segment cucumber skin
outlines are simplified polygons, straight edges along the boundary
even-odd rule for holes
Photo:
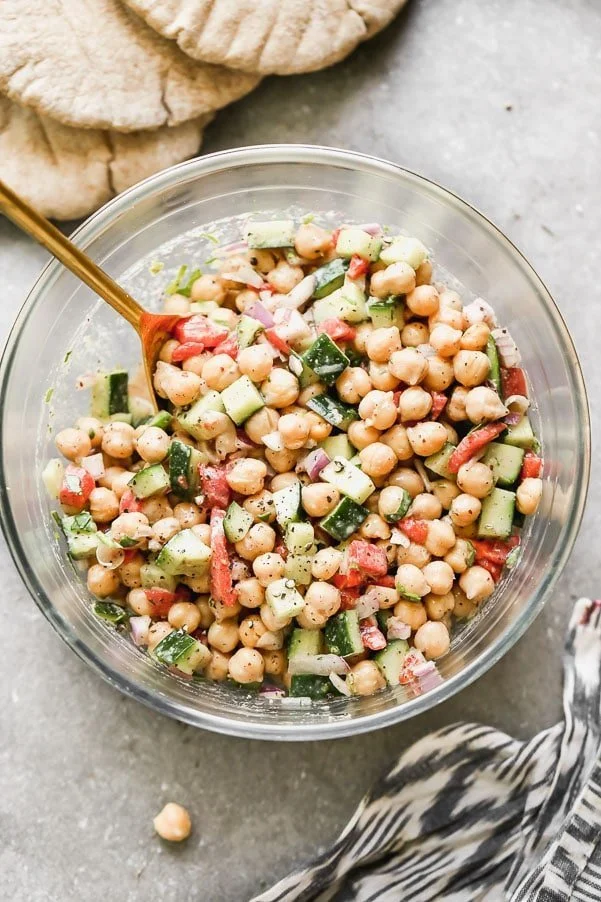
[[[240,426],[253,414],[265,406],[265,402],[259,391],[247,376],[243,375],[220,393],[226,412],[236,425]]]
[[[342,402],[324,393],[311,398],[307,403],[307,407],[315,412],[332,425],[346,432],[351,422],[359,419],[359,415],[353,407]]]
[[[154,464],[137,472],[135,476],[130,480],[128,484],[136,498],[145,499],[159,493],[167,491],[171,486],[169,476],[161,464]],[[156,486],[151,485],[156,481]],[[147,490],[152,487],[152,491]]]
[[[406,640],[397,639],[389,642],[386,648],[374,655],[374,660],[381,671],[389,686],[398,686],[400,681],[400,677],[405,656],[409,650],[409,646]]]
[[[318,655],[321,651],[322,634],[320,630],[311,630],[297,627],[292,630],[288,644],[288,657],[293,658],[299,654]]]
[[[315,288],[313,294],[314,299],[321,299],[327,296],[339,288],[343,285],[348,263],[339,258],[336,258],[318,269],[314,272],[315,280]]]
[[[368,510],[347,497],[345,497],[339,503],[333,511],[320,521],[321,528],[331,536],[338,541],[343,541],[349,537],[362,524],[369,514]]]
[[[338,614],[327,622],[324,629],[324,638],[328,652],[345,657],[364,652],[364,646],[360,635],[358,614],[353,610],[347,610]]]
[[[92,400],[91,409],[92,415],[100,419],[106,419],[115,414],[124,413],[129,413],[128,388],[128,373],[124,370],[117,370],[111,373],[102,373],[98,375],[92,389]]]
[[[493,336],[489,335],[487,340],[486,349],[486,355],[488,358],[490,365],[489,375],[488,378],[493,384],[500,398],[502,395],[502,386],[500,370],[500,366],[497,348],[495,340]]]
[[[314,700],[321,700],[335,693],[334,687],[327,677],[312,675],[293,675],[291,679],[289,693],[290,697],[308,697]]]
[[[326,333],[321,333],[311,346],[303,355],[303,361],[319,378],[325,385],[332,385],[338,377],[349,365],[349,359]]]
[[[478,527],[478,538],[492,538],[505,539],[510,536],[513,525],[516,498],[515,493],[505,489],[495,488],[483,501]]]

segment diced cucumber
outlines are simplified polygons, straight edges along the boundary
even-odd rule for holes
[[[336,258],[314,271],[315,283],[313,294],[314,299],[320,299],[325,297],[341,287],[344,283],[346,271],[348,267],[348,263],[340,258]]]
[[[398,317],[399,305],[395,297],[391,297],[387,299],[372,298],[368,298],[367,309],[370,318],[373,324],[374,328],[386,328],[394,325],[398,325]]]
[[[301,486],[300,482],[295,482],[290,485],[273,493],[273,502],[275,506],[276,519],[280,527],[284,530],[288,523],[298,521],[302,513],[301,498]]]
[[[535,446],[537,441],[527,416],[523,416],[521,420],[514,426],[508,426],[503,438],[503,442],[508,445],[519,447],[527,450],[531,449]]]
[[[144,499],[156,494],[168,491],[170,487],[170,479],[162,464],[158,463],[138,471],[128,484],[136,498]]]
[[[87,534],[97,532],[97,526],[88,510],[71,516],[58,517],[59,523],[65,534],[65,535],[86,533]]]
[[[394,523],[403,518],[407,513],[412,503],[412,497],[406,489],[402,489],[402,496],[397,509],[389,514],[385,515],[384,519],[391,523]]]
[[[362,504],[375,490],[375,486],[370,477],[357,467],[352,465],[349,461],[342,457],[335,457],[320,473],[320,478],[337,488],[343,494],[350,498],[358,504]]]
[[[442,449],[426,458],[424,462],[427,468],[444,479],[454,481],[456,480],[456,474],[450,472],[448,467],[451,456],[455,450],[456,446],[447,442]]]
[[[240,506],[237,502],[233,501],[228,508],[223,522],[223,526],[226,537],[230,542],[235,543],[241,541],[246,535],[250,529],[254,521],[253,516]]]
[[[495,482],[501,487],[510,487],[516,482],[520,474],[525,452],[521,447],[493,442],[488,445],[486,453],[481,461],[491,468]]]
[[[389,686],[399,686],[404,660],[409,650],[409,646],[406,640],[396,639],[389,642],[385,648],[374,655],[374,660],[385,678]]]
[[[346,434],[330,435],[319,444],[332,460],[335,457],[341,457],[348,460],[355,456],[355,451]]]
[[[168,574],[162,569],[154,563],[149,562],[141,565],[140,572],[141,585],[143,589],[157,588],[161,588],[171,592],[175,591],[177,583],[176,578]]]
[[[336,693],[334,687],[328,677],[313,675],[293,675],[290,681],[289,696],[294,697],[309,698],[315,701],[324,699],[330,695]]]
[[[178,412],[177,417],[177,421],[180,427],[198,441],[202,441],[207,440],[206,428],[203,424],[203,419],[206,413],[211,412],[217,412],[224,413],[225,409],[223,401],[219,392],[211,390],[204,396],[200,398],[187,410]]]
[[[276,220],[272,221],[255,221],[247,223],[245,234],[245,239],[249,247],[258,249],[288,247],[293,247],[295,240],[295,226],[293,220]]]
[[[324,629],[324,636],[326,647],[328,652],[346,657],[362,653],[364,649],[359,626],[359,618],[356,610],[346,610],[329,619]]]
[[[392,609],[378,610],[375,615],[377,620],[378,626],[385,636],[386,636],[388,624],[388,621],[393,614]]]
[[[369,510],[357,504],[350,497],[345,497],[339,503],[327,516],[320,521],[321,528],[331,536],[338,541],[343,541],[358,529],[369,514]]]
[[[420,595],[417,594],[408,590],[405,585],[398,580],[398,573],[395,579],[395,587],[397,591],[405,600],[413,602],[418,603],[422,600]]]
[[[394,238],[391,244],[383,249],[380,254],[380,259],[387,265],[398,262],[404,262],[409,264],[415,271],[428,257],[428,250],[418,239],[411,237],[399,236]]]
[[[110,373],[102,373],[98,374],[92,387],[91,408],[91,415],[100,419],[105,419],[114,414],[129,412],[128,388],[128,373],[124,370],[116,370]]]
[[[190,675],[210,662],[211,656],[210,650],[183,629],[173,631],[163,638],[155,648],[153,653],[157,660],[169,666],[174,666],[179,670]]]
[[[67,540],[68,552],[71,559],[76,560],[83,560],[95,554],[98,547],[99,541],[97,532],[83,533],[67,534]]]
[[[352,228],[341,229],[338,235],[336,246],[336,253],[343,257],[349,258],[355,255],[372,262],[377,261],[382,247],[382,240],[373,236],[359,228],[351,227]]]
[[[265,599],[274,616],[277,618],[285,619],[294,617],[302,611],[305,603],[303,597],[297,590],[294,581],[291,579],[284,578],[275,581],[268,585],[265,591]]]
[[[322,632],[318,629],[302,629],[297,627],[292,630],[288,645],[288,657],[290,661],[299,655],[316,655],[321,653],[322,649]]]
[[[483,538],[498,538],[503,539],[509,537],[512,530],[516,496],[514,492],[499,488],[495,488],[482,502],[482,508],[478,525],[478,537]]]
[[[285,567],[284,572],[285,578],[294,580],[297,585],[309,585],[313,580],[311,571],[313,559],[313,555],[293,554],[289,554],[285,562]]]
[[[365,294],[359,285],[349,281],[325,298],[314,303],[312,310],[315,320],[318,325],[326,319],[337,318],[349,323],[360,323],[368,318]]]
[[[145,425],[156,427],[166,431],[171,431],[173,420],[173,416],[167,411],[162,410],[147,420]]]
[[[490,366],[489,371],[488,378],[493,384],[495,389],[501,398],[502,396],[502,388],[499,358],[496,343],[493,336],[489,335],[487,340],[486,349],[486,355],[488,358]]]
[[[133,418],[131,413],[124,412],[112,414],[108,419],[112,422],[119,422],[126,423],[130,425],[132,424]]]
[[[105,601],[103,602],[96,602],[93,607],[94,612],[99,618],[115,625],[121,624],[128,620],[128,615],[124,608],[114,603]]]
[[[309,399],[306,406],[318,414],[325,420],[332,425],[346,432],[350,423],[358,419],[359,416],[355,408],[336,399],[325,393]]]
[[[311,523],[305,522],[288,522],[285,529],[285,536],[284,541],[288,551],[292,554],[303,554],[307,555],[315,552],[315,538],[314,529]]]
[[[248,316],[242,315],[236,328],[238,347],[242,350],[252,345],[258,334],[265,328],[259,321]]]
[[[194,532],[190,527],[178,533],[165,544],[156,559],[156,564],[169,575],[174,576],[180,575],[195,576],[201,576],[207,572],[211,555],[211,550]]]
[[[169,476],[171,491],[179,497],[185,499],[190,500],[197,495],[199,484],[199,465],[202,461],[202,455],[195,449],[183,442],[173,439],[169,448]]]
[[[303,361],[319,378],[324,384],[329,385],[333,384],[339,376],[349,365],[349,359],[326,333],[321,333],[311,346],[303,355]]]
[[[305,388],[320,381],[317,375],[307,364],[301,355],[293,351],[290,356],[288,362],[288,367],[293,374],[298,378],[301,389]]]
[[[153,405],[148,399],[137,396],[133,396],[129,398],[129,406],[132,419],[132,425],[136,427],[147,422],[147,420],[153,416]]]
[[[227,413],[236,425],[241,425],[254,413],[265,406],[264,400],[259,391],[247,375],[244,375],[221,392],[221,397]]]

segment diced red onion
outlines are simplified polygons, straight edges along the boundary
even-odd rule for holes
[[[522,414],[518,412],[512,412],[503,418],[503,422],[509,426],[514,426],[518,424],[522,418]]]
[[[386,621],[387,633],[387,639],[400,639],[404,640],[409,639],[411,632],[411,627],[396,616],[392,616]]]
[[[282,649],[284,644],[284,635],[282,630],[278,630],[276,631],[266,631],[259,639],[256,644],[256,647],[267,650],[274,651]]]
[[[105,475],[105,469],[103,455],[98,453],[82,458],[81,463],[82,467],[86,469],[89,474],[97,481]]]
[[[263,444],[270,450],[277,453],[284,451],[284,445],[282,435],[277,431],[264,435],[262,439]]]
[[[330,459],[327,453],[321,448],[315,448],[302,462],[302,466],[312,480],[316,480],[323,469],[330,463]]]
[[[263,288],[264,284],[263,278],[249,263],[245,265],[240,264],[234,271],[221,273],[222,279],[230,280],[237,283],[244,284],[259,290]]]
[[[307,302],[312,296],[315,286],[315,277],[313,273],[304,278],[287,294],[282,297],[282,304],[286,307],[297,309]]]
[[[367,233],[374,237],[381,237],[383,234],[383,230],[382,226],[378,223],[365,223],[356,227]]]
[[[511,413],[517,413],[524,415],[530,406],[530,402],[528,398],[522,395],[510,395],[505,401],[505,405],[510,412]]]
[[[118,568],[123,562],[125,558],[125,553],[123,549],[113,547],[100,541],[96,550],[96,557],[99,564],[107,570],[113,570]]]
[[[414,461],[414,465],[416,470],[420,476],[424,484],[424,486],[427,492],[431,492],[432,485],[424,465],[421,461],[416,458]]]
[[[428,343],[417,345],[417,349],[424,357],[429,358],[436,356],[436,351],[433,346]]]
[[[275,324],[274,319],[272,315],[259,300],[257,301],[245,311],[248,316],[258,321],[267,328],[272,328]]]
[[[394,526],[391,530],[390,543],[394,545],[406,548],[410,547],[410,539],[401,530]]]
[[[419,683],[420,689],[424,692],[434,688],[442,683],[443,681],[433,661],[428,661],[423,664],[420,664],[415,667],[413,672],[415,677]]]
[[[303,364],[300,358],[293,355],[291,355],[288,361],[288,367],[291,372],[296,376],[300,376],[303,370]]]
[[[132,638],[136,646],[143,646],[148,644],[148,633],[151,623],[151,618],[147,615],[130,617],[129,623],[131,630]]]
[[[360,620],[368,618],[379,610],[379,598],[375,592],[369,590],[365,594],[359,597],[355,609]]]
[[[343,695],[347,697],[350,697],[352,693],[349,685],[347,681],[343,679],[335,672],[328,673],[328,676],[330,681],[335,688]]]
[[[464,307],[464,314],[470,326],[479,322],[486,322],[489,326],[493,327],[497,325],[496,316],[492,307],[481,297],[475,299],[472,303]]]
[[[231,570],[232,578],[235,582],[246,579],[250,576],[250,571],[247,565],[243,561],[239,560],[234,560],[231,565]]]
[[[248,242],[240,240],[221,247],[214,252],[214,257],[227,257],[248,249]]]
[[[344,674],[350,672],[350,667],[346,661],[340,656],[332,654],[320,654],[316,655],[304,654],[299,654],[289,660],[289,674],[296,675],[306,674],[327,676],[332,673]]]
[[[285,698],[286,694],[284,690],[278,687],[272,686],[263,686],[259,692],[259,696],[268,700],[276,699]]]
[[[250,449],[254,447],[258,447],[255,443],[250,440],[244,430],[240,428],[236,428],[236,435],[237,437],[236,442],[238,447],[243,448]]]
[[[506,328],[492,330],[492,335],[495,341],[501,364],[506,367],[516,367],[520,365],[521,359],[517,346],[510,333]]]
[[[288,308],[280,308],[274,312],[274,318],[278,329],[278,333],[287,343],[292,343],[310,335],[310,328],[301,315],[297,310]]]

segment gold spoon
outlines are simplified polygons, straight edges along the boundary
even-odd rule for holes
[[[157,398],[153,385],[153,375],[162,344],[169,338],[175,325],[181,317],[177,315],[159,315],[148,313],[104,271],[44,217],[0,180],[0,211],[18,227],[43,246],[70,271],[131,324],[138,334],[142,344],[142,355],[149,396],[155,411],[159,410],[161,399]]]

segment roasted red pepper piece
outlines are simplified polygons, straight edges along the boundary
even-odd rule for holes
[[[353,569],[344,574],[340,573],[337,573],[332,577],[332,581],[337,588],[342,589],[354,588],[359,586],[363,580],[363,577],[361,573],[358,569]]]
[[[226,508],[229,504],[231,500],[231,490],[226,480],[226,468],[200,464],[199,471],[202,491],[204,495],[206,506],[210,509],[214,507],[221,508]]]
[[[73,464],[69,464],[66,468],[59,494],[60,503],[78,510],[82,510],[87,502],[92,491],[95,487],[95,481],[93,477],[85,468],[77,466]]]
[[[145,590],[145,594],[152,609],[152,616],[157,617],[166,617],[172,605],[178,601],[178,596],[174,593],[159,587],[154,587]]]
[[[497,566],[502,567],[512,549],[518,545],[520,540],[518,536],[511,536],[508,540],[480,539],[470,539],[470,542],[474,548],[475,554],[475,562],[481,565],[484,560]]]
[[[502,571],[503,567],[487,559],[483,559],[479,561],[478,560],[477,564],[487,570],[491,575],[494,581],[494,582],[498,582],[500,578]]]
[[[200,342],[189,341],[177,346],[172,353],[172,362],[180,362],[203,353],[205,349],[205,345]]]
[[[135,496],[131,489],[125,489],[120,500],[119,510],[120,514],[132,512],[141,512],[142,508],[142,504]]]
[[[520,475],[520,479],[531,478],[536,478],[540,477],[543,462],[542,459],[530,451],[527,451],[524,458]]]
[[[349,610],[355,608],[360,594],[359,587],[352,586],[340,589],[341,601],[340,610]]]
[[[424,544],[428,535],[428,525],[427,521],[410,518],[404,518],[397,523],[399,527],[411,541],[417,544]]]
[[[369,271],[369,262],[357,255],[352,255],[347,273],[350,280],[354,280],[363,276]]]
[[[436,421],[443,411],[447,403],[448,399],[444,393],[433,391],[431,392],[432,400],[432,406],[430,414],[430,418]]]
[[[506,424],[501,422],[488,424],[470,433],[463,439],[462,439],[449,459],[448,468],[451,473],[457,473],[462,465],[468,461],[507,428]]]
[[[370,617],[360,621],[359,625],[361,637],[364,647],[373,651],[377,651],[386,647],[387,641],[384,635],[376,624],[375,619]]]
[[[287,342],[277,333],[276,327],[271,327],[273,328],[266,329],[264,333],[268,340],[277,350],[286,355],[291,355],[291,349]]]
[[[216,354],[226,354],[236,360],[239,352],[238,340],[235,332],[232,332],[225,340],[215,347],[214,352]]]
[[[370,580],[371,583],[376,586],[388,588],[396,588],[395,580],[393,576],[386,574],[387,575],[377,576]]]
[[[519,395],[528,397],[528,390],[524,370],[518,367],[508,367],[510,368],[501,367],[500,371],[503,396],[505,398],[515,395]]]
[[[337,318],[331,318],[325,320],[318,325],[318,333],[326,332],[333,341],[353,341],[356,335],[356,329],[348,324]]]
[[[226,511],[215,508],[211,512],[210,522],[211,532],[211,545],[212,551],[210,571],[211,579],[211,593],[213,598],[227,606],[236,605],[237,597],[233,587],[233,582],[231,572],[231,564],[223,524]]]
[[[356,570],[368,576],[375,577],[381,576],[387,574],[388,564],[386,553],[382,547],[358,540],[353,540],[348,547],[346,552],[347,556],[349,572]]]
[[[194,342],[203,346],[203,349],[216,347],[219,344],[228,336],[229,330],[225,327],[214,323],[205,316],[201,314],[197,314],[187,318],[183,318],[178,321],[173,329],[173,335],[180,343]]]

